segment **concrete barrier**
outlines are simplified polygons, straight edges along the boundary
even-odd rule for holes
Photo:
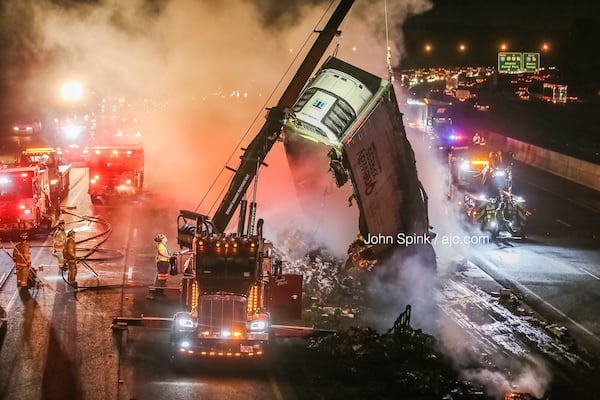
[[[490,146],[504,150],[513,152],[515,159],[526,164],[542,169],[553,174],[577,183],[600,192],[600,165],[578,159],[508,137],[492,132],[486,132],[485,135],[486,140]]]

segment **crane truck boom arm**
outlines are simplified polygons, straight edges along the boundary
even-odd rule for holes
[[[313,45],[275,107],[269,109],[266,117],[266,121],[258,133],[244,151],[239,165],[235,172],[227,191],[212,219],[213,224],[217,232],[224,232],[227,227],[245,194],[256,175],[258,169],[263,163],[267,155],[280,136],[286,112],[292,107],[333,39],[338,33],[339,27],[355,0],[341,0],[325,27],[319,34]]]

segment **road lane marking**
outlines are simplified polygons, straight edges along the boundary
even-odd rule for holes
[[[558,223],[570,228],[572,227],[572,225],[560,219],[557,219],[554,221],[558,222]]]

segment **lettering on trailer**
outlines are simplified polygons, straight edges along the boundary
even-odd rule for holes
[[[374,142],[371,142],[370,146],[360,150],[357,154],[360,172],[366,187],[365,195],[369,196],[373,191],[377,182],[377,177],[382,170],[381,165],[375,146]]]

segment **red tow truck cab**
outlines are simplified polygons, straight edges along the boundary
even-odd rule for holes
[[[143,189],[144,171],[144,149],[140,146],[95,146],[89,149],[89,187],[88,192],[90,196],[92,203],[96,204],[107,198],[124,196],[133,197],[140,195]]]
[[[0,169],[0,233],[35,231],[46,225],[50,225],[51,218],[50,201],[50,188],[48,174],[48,170],[37,166],[30,167],[17,167]]]

